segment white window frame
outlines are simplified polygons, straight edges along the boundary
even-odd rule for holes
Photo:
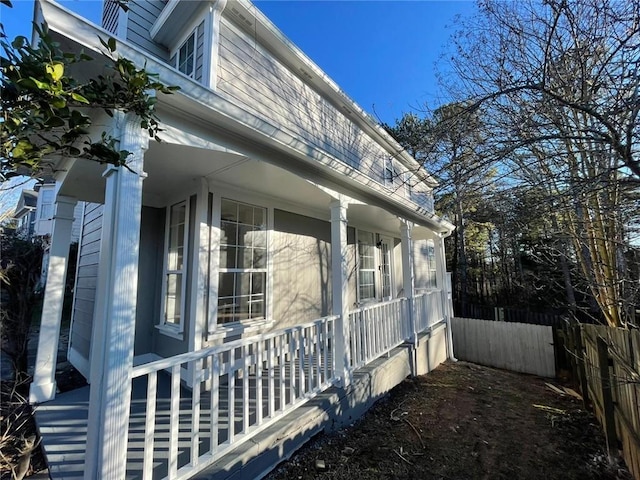
[[[379,287],[377,277],[378,279],[378,251],[376,243],[377,234],[375,232],[363,229],[356,229],[356,261],[357,259],[356,285],[357,301],[359,305],[363,304],[376,302],[378,299]],[[367,271],[372,271],[373,277],[374,294],[372,297],[362,298],[361,291],[361,283],[360,272],[362,271],[361,264],[361,237],[364,233],[373,235],[373,243],[374,253],[373,255],[374,265],[372,269],[364,269]]]
[[[211,274],[216,275],[217,293],[215,310],[216,314],[212,321],[213,325],[209,325],[209,333],[212,334],[221,331],[227,332],[242,331],[247,331],[247,327],[259,327],[269,322],[271,317],[272,270],[271,241],[271,234],[273,226],[273,208],[250,198],[244,198],[240,199],[231,195],[221,194],[217,201],[216,218],[215,226],[221,231],[218,240],[218,248],[212,254],[217,255],[217,270]],[[233,268],[221,267],[220,257],[222,232],[222,204],[224,200],[264,210],[265,218],[265,263],[263,268]],[[219,306],[220,292],[219,277],[220,273],[264,273],[263,312],[262,317],[241,319],[237,321],[219,323]]]
[[[384,185],[389,188],[393,188],[394,185],[398,176],[398,172],[395,165],[394,159],[390,157],[385,159],[384,166],[383,177]]]
[[[165,237],[163,253],[163,266],[160,321],[157,327],[161,333],[182,340],[183,336],[186,319],[186,310],[187,292],[186,288],[188,271],[187,270],[189,251],[190,206],[190,197],[188,197],[173,203],[165,208],[166,213],[165,224]],[[185,203],[185,218],[183,242],[183,257],[182,268],[179,270],[169,270],[168,259],[170,236],[171,208],[182,203]],[[167,322],[166,313],[167,275],[178,272],[182,275],[181,282],[180,317],[180,322],[176,324]]]
[[[175,53],[176,57],[176,69],[189,77],[195,79],[195,76],[197,67],[196,63],[198,54],[197,47],[197,25],[196,28],[192,29],[186,37],[180,44]],[[181,50],[192,40],[193,48],[193,53],[192,68],[190,72],[182,71],[180,67],[181,67]]]

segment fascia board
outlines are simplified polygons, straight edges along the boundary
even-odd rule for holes
[[[298,159],[313,168],[323,167],[324,172],[339,184],[352,186],[369,199],[401,216],[440,232],[453,231],[453,225],[429,212],[416,208],[416,204],[405,199],[389,196],[388,191],[368,177],[315,147],[304,142],[221,95],[199,84],[163,62],[152,57],[127,41],[117,39],[117,53],[140,65],[144,65],[148,72],[158,73],[160,81],[168,85],[181,85],[181,91],[172,95],[159,95],[159,103],[173,108],[216,128],[222,128],[272,147]],[[37,4],[51,32],[55,32],[77,43],[81,47],[104,55],[98,37],[106,40],[111,37],[110,33],[50,0],[38,0]]]

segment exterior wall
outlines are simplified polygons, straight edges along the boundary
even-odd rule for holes
[[[429,260],[430,252],[433,252],[433,240],[414,240],[413,244],[414,264],[415,288],[418,290],[424,290],[434,288],[435,276],[435,270],[430,269]]]
[[[187,270],[186,288],[183,293],[185,300],[184,323],[182,338],[175,338],[166,334],[154,327],[159,324],[162,298],[162,281],[164,256],[164,241],[165,235],[164,208],[161,228],[156,237],[155,241],[159,241],[159,253],[157,260],[156,294],[155,313],[150,321],[138,318],[137,323],[141,321],[150,326],[153,332],[153,353],[163,357],[170,357],[188,351],[189,324],[192,308],[196,307],[190,301],[195,276],[190,267],[193,261],[196,205],[196,195],[189,197],[189,227],[186,264]]]
[[[280,329],[314,320],[332,314],[331,281],[331,226],[329,222],[276,209],[274,213],[273,266],[273,329]],[[348,228],[349,257],[349,295],[347,299],[348,306],[355,306],[356,292],[355,236],[353,228]]]
[[[79,243],[78,262],[69,350],[69,361],[88,379],[89,371],[90,349],[98,274],[103,206],[99,204],[87,204],[83,216],[82,238]],[[143,206],[141,223],[140,257],[136,331],[134,349],[134,356],[153,352],[154,342],[160,343],[160,349],[167,348],[164,341],[158,339],[158,333],[154,327],[159,318],[160,285],[162,273],[162,261],[164,230],[164,210]]]
[[[331,314],[331,228],[330,223],[280,210],[274,210],[273,265],[273,316],[276,321],[274,327],[278,329],[310,321]]]
[[[83,234],[79,244],[77,274],[74,295],[74,302],[69,344],[69,360],[87,379],[89,374],[90,345],[94,311],[95,296],[97,283],[103,208],[102,204],[87,203],[82,220],[83,228]]]
[[[155,327],[160,317],[161,280],[163,271],[163,249],[165,213],[164,209],[160,209],[148,207],[143,207],[141,221],[140,254],[139,258],[138,279],[139,288],[136,315],[136,325],[134,351],[135,356],[153,352],[153,341],[157,331]]]
[[[129,3],[129,10],[127,14],[128,20],[127,24],[126,39],[153,55],[165,61],[169,60],[169,54],[167,49],[150,38],[149,31],[165,5],[167,1],[159,0],[138,0]]]
[[[345,105],[334,105],[317,92],[295,73],[240,28],[223,16],[220,23],[220,53],[217,86],[219,91],[251,109],[255,113],[362,172],[381,184],[385,184],[385,163],[392,155],[371,138],[347,117],[348,109]],[[407,198],[408,192],[397,179],[395,184],[389,186],[390,190]],[[403,167],[396,165],[396,169],[401,175],[404,171]]]

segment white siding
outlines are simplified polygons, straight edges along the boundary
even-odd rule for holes
[[[140,0],[129,3],[129,7],[127,27],[127,39],[153,55],[163,60],[168,61],[168,50],[152,40],[149,34],[150,29],[167,2],[163,0]]]
[[[84,370],[81,365],[76,365],[73,359],[78,356],[88,363],[90,352],[90,346],[94,309],[95,296],[97,281],[103,208],[101,204],[86,203],[83,220],[83,234],[79,246],[78,268],[74,296],[74,308],[72,314],[72,326],[70,336],[70,350],[74,351],[74,355],[70,355],[70,360],[80,371]],[[85,376],[88,372],[83,372]]]
[[[280,126],[290,133],[323,150],[362,172],[379,183],[384,184],[384,161],[392,155],[387,151],[348,118],[347,114],[348,107],[344,105],[333,105],[298,76],[300,72],[293,72],[247,34],[223,17],[220,26],[220,53],[217,89],[252,110],[258,115]],[[407,193],[399,184],[391,187],[397,194],[406,197]]]
[[[429,260],[429,253],[433,248],[433,240],[414,240],[413,244],[414,266],[415,288],[418,290],[425,290],[434,287],[432,279],[434,278],[435,273],[430,269]]]

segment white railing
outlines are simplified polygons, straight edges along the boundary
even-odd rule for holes
[[[320,319],[308,324],[179,355],[135,367],[132,376],[134,380],[131,407],[129,445],[128,452],[139,452],[130,456],[128,468],[142,471],[142,479],[161,478],[175,479],[189,478],[213,462],[233,446],[250,438],[280,417],[334,383],[336,370],[332,353],[334,339],[336,315]],[[190,390],[180,385],[185,376]]]
[[[441,290],[437,289],[419,294],[414,297],[415,307],[415,318],[416,332],[421,333],[444,319],[442,304],[442,297]]]
[[[349,341],[351,365],[351,369],[356,369],[366,364],[396,347],[410,337],[410,331],[408,309],[408,301],[405,297],[385,302],[359,308],[349,313],[349,325],[350,337]]]

